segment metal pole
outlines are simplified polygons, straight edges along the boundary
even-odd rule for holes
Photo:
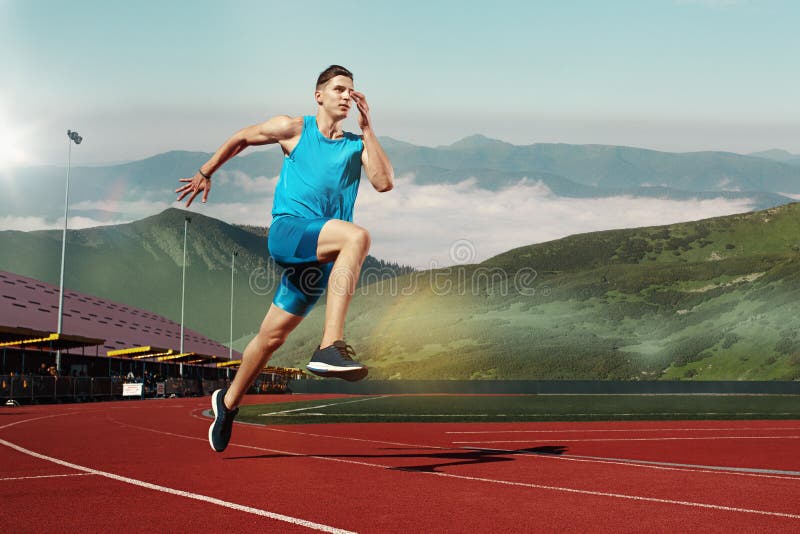
[[[68,213],[69,181],[71,165],[71,149],[72,141],[68,136],[68,166],[66,180],[64,214],[64,224],[62,236],[61,267],[60,265],[60,284],[58,318],[57,329],[57,333],[61,334],[62,330],[63,314],[64,287],[65,253]],[[61,370],[61,352],[59,349],[56,354],[56,367],[59,374]]]
[[[190,217],[185,217],[184,232],[183,258],[182,277],[181,311],[180,340],[180,353],[184,354],[184,321],[185,299],[185,283],[186,265],[187,243],[188,225],[191,220]],[[183,375],[183,363],[179,362],[179,371],[181,378]]]
[[[232,358],[233,330],[233,317],[234,295],[234,272],[235,258],[238,254],[235,250],[232,254],[231,275],[231,284],[230,307],[230,335],[229,356],[229,360],[233,359]]]
[[[64,226],[62,236],[62,246],[60,276],[59,308],[58,315],[57,333],[62,334],[62,328],[64,291],[65,253],[68,216],[69,182],[71,166],[71,147],[72,143],[79,144],[82,142],[82,138],[76,131],[67,130],[68,142],[68,166],[66,179],[64,213]],[[59,373],[61,372],[61,351],[57,349],[56,358],[56,368]]]

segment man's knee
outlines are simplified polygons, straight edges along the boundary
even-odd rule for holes
[[[350,233],[348,242],[354,247],[366,254],[369,250],[371,243],[371,238],[369,232],[365,229],[359,226],[355,226],[353,230]]]
[[[289,332],[275,331],[268,331],[260,330],[258,334],[260,343],[263,349],[267,352],[271,353],[280,348],[286,340]]]

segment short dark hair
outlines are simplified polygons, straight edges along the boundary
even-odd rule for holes
[[[352,72],[346,68],[338,65],[331,65],[323,71],[320,74],[317,81],[316,88],[319,89],[326,83],[331,79],[337,76],[342,75],[348,77],[352,80],[354,79]]]

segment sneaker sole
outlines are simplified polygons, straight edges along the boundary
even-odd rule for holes
[[[323,373],[334,372],[346,372],[363,369],[364,367],[363,365],[355,366],[336,366],[320,362],[311,362],[305,366],[307,369],[313,372]]]
[[[361,380],[368,375],[368,371],[367,367],[351,368],[345,371],[327,370],[322,370],[307,366],[307,369],[312,373],[324,378],[333,377],[343,379],[347,381],[353,382]]]
[[[221,390],[216,390],[212,395],[211,404],[212,402],[212,408],[214,419],[209,428],[208,435],[209,444],[214,452],[222,452],[222,450],[218,450],[214,447],[212,437],[213,428],[217,418],[217,399],[219,394]]]

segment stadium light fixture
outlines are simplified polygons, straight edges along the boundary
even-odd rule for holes
[[[64,283],[65,259],[66,240],[68,213],[69,185],[69,181],[71,165],[71,148],[73,141],[77,146],[82,142],[83,138],[75,131],[67,130],[68,142],[68,163],[66,179],[64,214],[64,223],[62,237],[62,247],[60,273],[60,284],[57,334],[62,334],[63,317]],[[61,372],[61,352],[59,348],[56,353],[56,368],[59,373]]]

